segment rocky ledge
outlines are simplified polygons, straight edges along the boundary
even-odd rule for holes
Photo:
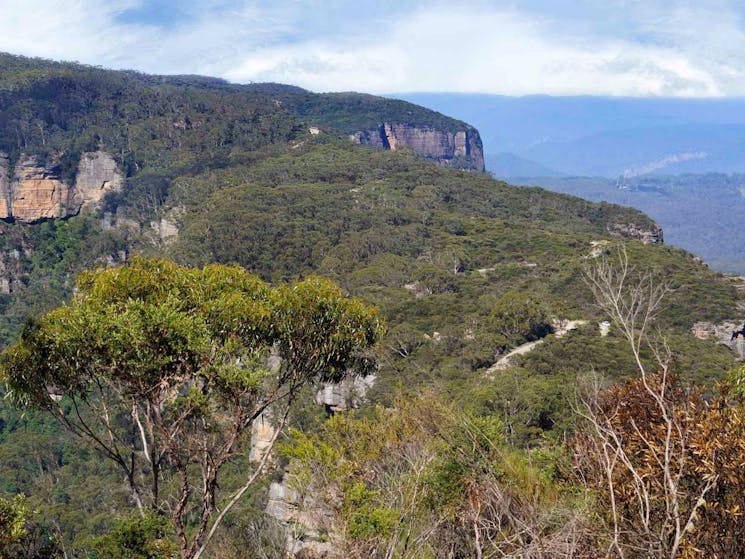
[[[436,161],[443,166],[480,171],[484,171],[484,161],[482,143],[478,131],[474,128],[470,127],[454,132],[450,132],[428,127],[416,127],[403,124],[383,122],[377,129],[366,130],[357,132],[351,136],[352,140],[360,144],[386,149],[395,150],[403,146],[408,146],[421,156]]]
[[[663,244],[664,241],[662,228],[657,224],[641,226],[633,223],[624,223],[622,224],[615,224],[608,227],[608,231],[613,235],[638,240],[645,244]]]
[[[64,181],[59,172],[57,160],[42,165],[35,156],[22,154],[15,163],[11,178],[9,155],[0,152],[0,219],[13,220],[27,223],[31,223],[46,219],[61,218],[77,215],[82,209],[95,207],[101,200],[106,192],[120,189],[123,183],[123,178],[112,156],[102,151],[84,153],[79,163],[74,184],[70,185]]]

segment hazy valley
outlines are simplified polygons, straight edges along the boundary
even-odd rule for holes
[[[515,184],[539,186],[593,200],[616,203],[637,208],[653,217],[664,229],[666,242],[685,249],[699,256],[716,270],[741,274],[745,271],[741,246],[734,235],[743,216],[742,174],[745,169],[745,128],[745,101],[738,99],[654,99],[532,96],[516,98],[483,95],[413,94],[402,97],[463,118],[475,124],[484,135],[486,168],[495,176]]]

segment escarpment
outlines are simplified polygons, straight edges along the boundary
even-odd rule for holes
[[[31,223],[46,219],[61,218],[77,215],[82,209],[95,207],[101,200],[106,192],[121,188],[123,178],[112,156],[104,151],[82,153],[74,182],[71,186],[61,175],[58,160],[53,159],[45,163],[40,162],[36,156],[23,154],[14,162],[12,173],[9,155],[0,152],[0,219]]]
[[[350,137],[359,144],[396,151],[402,146],[407,146],[411,148],[420,156],[436,161],[442,166],[473,170],[484,171],[484,162],[482,142],[479,133],[475,128],[469,127],[453,132],[443,130],[432,127],[420,127],[397,123],[384,122],[378,128],[359,131]]]
[[[65,213],[65,203],[69,193],[69,187],[60,178],[54,169],[38,163],[33,156],[23,155],[16,163],[14,174],[7,197],[8,201],[6,218],[12,218],[25,222],[32,222],[44,219],[62,217]]]
[[[102,151],[83,153],[79,164],[74,187],[70,201],[69,207],[76,210],[72,213],[77,213],[82,209],[93,206],[99,203],[106,192],[119,190],[123,183],[123,175],[119,172],[116,162],[110,154]]]

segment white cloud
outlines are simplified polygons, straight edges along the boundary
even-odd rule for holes
[[[115,68],[128,68],[157,73],[205,73],[220,74],[245,52],[253,50],[262,41],[283,28],[282,23],[265,19],[259,10],[247,6],[218,10],[200,8],[202,2],[196,2],[192,15],[196,18],[171,27],[144,22],[136,23],[121,23],[119,16],[128,10],[137,8],[144,3],[140,0],[0,0],[0,50],[20,54],[63,60],[72,60]]]
[[[407,83],[409,78],[406,72],[406,54],[400,47],[383,45],[345,51],[319,42],[310,42],[300,45],[267,49],[263,49],[245,58],[234,68],[226,72],[225,77],[230,80],[239,82],[254,81],[273,81],[297,84],[316,91],[345,90],[353,90],[373,92],[392,91],[387,85]]]
[[[554,35],[553,24],[529,19],[514,11],[479,12],[442,8],[435,10],[422,10],[403,19],[391,29],[379,30],[372,41],[367,36],[360,46],[317,40],[248,55],[225,75],[236,81],[291,81],[315,90],[340,89],[359,89],[375,92],[408,91],[444,91],[481,92],[521,95],[533,93],[575,94],[716,96],[723,93],[713,75],[701,64],[675,47],[636,44],[625,39],[594,37],[590,40],[563,41],[560,34]]]
[[[82,0],[69,2],[64,0],[1,0],[0,5],[0,49],[9,52],[49,58],[95,62],[113,62],[127,52],[132,52],[149,39],[147,26],[117,25],[113,23],[118,13],[133,6],[137,2],[126,0],[115,0],[104,3]]]
[[[726,0],[720,0],[713,8],[680,0],[676,3],[615,1],[583,18],[583,9],[563,10],[536,0],[531,11],[474,0],[468,6],[448,4],[399,8],[398,16],[389,12],[374,21],[345,19],[336,32],[318,13],[326,4],[308,0],[263,5],[255,1],[201,2],[188,5],[191,18],[169,25],[150,23],[121,23],[120,13],[142,4],[136,0],[0,0],[0,50],[31,55],[161,73],[199,73],[223,76],[234,81],[277,81],[296,84],[318,91],[353,90],[373,92],[454,91],[511,94],[579,94],[708,96],[745,94],[745,38],[739,13]],[[322,16],[334,17],[334,7]]]

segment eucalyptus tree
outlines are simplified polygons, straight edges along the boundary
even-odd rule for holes
[[[74,300],[26,326],[18,342],[0,356],[0,376],[10,397],[20,405],[40,407],[56,415],[70,429],[93,444],[122,471],[131,491],[132,499],[143,515],[153,511],[170,516],[183,559],[200,556],[226,513],[247,493],[267,462],[268,450],[239,487],[222,487],[220,475],[226,465],[250,446],[251,426],[269,407],[278,424],[271,448],[282,429],[299,390],[308,383],[340,379],[372,367],[369,350],[380,336],[382,325],[375,310],[345,296],[332,282],[314,278],[274,288],[237,266],[209,265],[202,268],[186,268],[164,259],[134,258],[128,265],[82,273]],[[280,356],[278,367],[268,367],[270,353]]]

